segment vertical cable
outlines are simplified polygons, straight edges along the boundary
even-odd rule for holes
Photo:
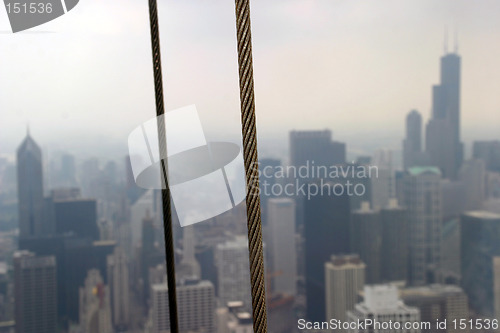
[[[249,0],[235,0],[236,10],[237,40],[239,71],[240,95],[244,159],[247,190],[246,201],[250,267],[254,333],[267,332],[267,318],[263,255],[262,234],[260,207],[260,198],[258,188],[259,184],[258,171],[257,141],[256,128],[253,71],[252,54]]]
[[[173,236],[171,204],[170,199],[170,190],[168,184],[166,158],[161,159],[162,177],[162,195],[163,217],[165,244],[167,277],[170,321],[170,332],[175,333],[179,333],[177,310],[175,272],[175,262]],[[162,75],[160,46],[158,21],[157,4],[157,0],[149,0],[150,27],[153,63],[155,94],[156,108],[160,156],[167,156],[167,151],[165,130],[164,117],[164,105]]]

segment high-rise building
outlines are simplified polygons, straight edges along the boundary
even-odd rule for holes
[[[54,221],[55,229],[57,234],[71,233],[75,233],[78,237],[87,238],[94,240],[99,240],[100,237],[97,222],[97,214],[96,199],[89,199],[77,198],[73,199],[56,200],[53,202],[54,212]]]
[[[466,294],[460,287],[452,285],[434,285],[406,288],[401,291],[401,297],[405,304],[418,308],[420,312],[422,322],[430,322],[434,324],[427,328],[422,328],[422,332],[456,332],[454,331],[469,332],[465,329],[455,329],[453,321],[468,320],[468,303]],[[447,321],[446,329],[438,329],[434,323],[438,320],[441,322]]]
[[[475,141],[473,144],[473,158],[482,160],[485,162],[487,170],[495,172],[500,172],[500,141]]]
[[[192,279],[194,280],[187,279],[182,281],[176,288],[177,296],[179,330],[183,332],[198,332],[215,333],[215,307],[214,288],[211,282],[203,280]],[[152,286],[152,305],[151,309],[152,329],[152,333],[159,333],[170,332],[170,320],[168,296],[168,287],[166,283],[164,284],[157,284]]]
[[[269,263],[270,271],[275,273],[272,285],[272,291],[267,292],[282,293],[295,296],[297,289],[297,267],[295,223],[295,205],[293,199],[287,198],[271,198],[268,203],[268,222],[269,242],[267,246],[269,254]]]
[[[215,260],[217,269],[218,289],[218,294],[219,304],[223,306],[232,301],[242,301],[246,310],[251,309],[250,290],[249,262],[248,251],[248,239],[244,236],[238,236],[233,239],[217,245],[215,251]]]
[[[424,165],[425,161],[424,154],[422,150],[422,117],[420,113],[416,110],[411,110],[408,114],[406,118],[406,137],[403,142],[403,164],[404,170],[414,166]]]
[[[366,164],[370,164],[377,167],[377,175],[371,178],[371,204],[374,209],[378,209],[386,206],[391,198],[395,198],[396,194],[395,189],[395,182],[392,151],[388,149],[380,149],[375,152],[373,160]]]
[[[495,309],[495,300],[494,283],[495,279],[494,258],[500,255],[500,215],[493,213],[482,211],[470,211],[461,215],[460,220],[461,282],[462,286],[469,298],[469,303],[471,308],[478,314],[484,316],[493,317],[500,309]]]
[[[406,281],[408,276],[409,235],[408,231],[409,229],[408,220],[409,218],[407,209],[399,206],[396,199],[391,199],[388,205],[380,210],[382,229],[381,264],[381,277],[384,282],[395,281]]]
[[[44,233],[43,222],[43,185],[42,162],[42,154],[41,150],[28,131],[27,135],[17,150],[17,175],[19,222],[20,238],[40,235]]]
[[[326,302],[326,320],[334,319],[346,321],[347,317],[347,311],[353,310],[356,303],[358,303],[359,293],[363,290],[365,283],[365,270],[366,266],[359,257],[358,255],[333,255],[329,261],[325,263],[325,278],[326,292],[325,296]]]
[[[268,223],[268,214],[267,210],[268,204],[268,200],[277,196],[273,192],[273,187],[277,182],[275,173],[277,168],[281,166],[281,161],[277,159],[267,158],[259,159],[259,180],[260,190],[262,223],[265,227]]]
[[[460,83],[461,79],[460,74],[461,58],[456,52],[445,54],[441,59],[441,63],[440,84],[433,86],[432,116],[426,127],[426,151],[429,156],[431,165],[439,167],[442,173],[444,178],[456,179],[458,171],[463,161],[463,145],[460,139]]]
[[[183,241],[182,258],[178,266],[177,272],[178,276],[191,278],[195,277],[197,278],[201,278],[201,268],[195,256],[195,243],[194,226],[190,225],[183,228]]]
[[[57,294],[56,259],[52,256],[44,256],[37,257],[33,253],[26,251],[22,251],[14,253],[14,283],[15,311],[16,333],[52,333],[57,331]]]
[[[486,188],[485,190],[486,182],[486,173],[485,162],[479,158],[465,161],[460,169],[458,177],[460,181],[464,184],[465,192],[465,206],[463,210],[474,210],[481,209],[485,198]]]
[[[314,164],[318,166],[320,165],[327,166],[346,163],[346,155],[345,144],[340,142],[332,141],[332,134],[330,130],[320,130],[316,131],[290,131],[290,164],[296,167],[310,165]]]
[[[379,211],[371,210],[369,202],[363,202],[361,208],[361,209],[354,211],[351,215],[351,249],[353,253],[357,253],[366,265],[366,281],[370,284],[381,283],[381,260],[382,238],[382,226]]]
[[[142,220],[142,243],[140,255],[140,270],[142,281],[142,295],[144,305],[147,304],[150,297],[150,293],[151,287],[149,283],[149,272],[151,267],[155,267],[159,264],[166,261],[164,252],[160,251],[156,245],[155,241],[156,239],[157,230],[154,224],[154,219],[149,215],[149,211],[146,211],[146,215]]]
[[[437,167],[413,167],[409,169],[404,178],[404,195],[405,205],[408,210],[409,222],[409,231],[410,235],[409,240],[410,249],[409,256],[409,279],[411,285],[421,285],[432,282],[438,282],[437,270],[440,264],[441,244],[442,207],[441,200],[441,173]]]
[[[107,272],[113,323],[116,328],[123,330],[129,325],[130,313],[130,296],[129,273],[129,266],[128,258],[125,254],[123,249],[116,247],[112,255],[107,256]]]
[[[109,287],[105,285],[103,280],[98,270],[92,268],[88,273],[83,286],[79,288],[79,320],[80,328],[82,333],[113,333],[111,308]]]
[[[351,253],[350,240],[350,198],[345,191],[342,195],[333,195],[333,189],[334,184],[327,184],[323,190],[325,195],[320,195],[314,196],[304,202],[305,213],[304,236],[305,266],[306,293],[307,303],[307,315],[308,320],[317,321],[323,321],[325,318],[325,284],[324,263],[330,260],[331,255]]]
[[[367,332],[373,333],[390,332],[411,332],[416,333],[420,332],[420,311],[416,308],[405,305],[399,298],[397,287],[393,285],[373,285],[364,287],[364,301],[355,305],[354,310],[348,312],[348,321],[353,322],[364,321],[367,319],[372,319],[372,324],[366,325],[362,328],[358,329],[349,329],[349,332],[355,333]],[[392,324],[392,328],[387,327],[390,321]]]

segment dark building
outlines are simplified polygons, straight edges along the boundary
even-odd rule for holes
[[[67,199],[69,200],[53,201],[54,215],[54,222],[56,234],[74,233],[79,237],[95,240],[99,240],[99,230],[97,224],[97,215],[96,200],[92,199]]]
[[[369,202],[363,202],[360,209],[355,211],[351,215],[351,249],[353,253],[359,254],[360,258],[366,265],[366,282],[369,284],[373,284],[380,283],[381,279],[381,260],[382,238],[382,227],[380,213],[377,211],[371,210]]]
[[[486,167],[487,170],[495,172],[500,172],[500,141],[475,141],[473,144],[473,157],[476,159],[480,159],[485,161]]]
[[[345,163],[346,159],[346,151],[345,144],[340,142],[332,141],[332,134],[330,130],[324,130],[320,131],[290,131],[290,164],[296,167],[302,166],[313,163],[318,166],[328,166]]]
[[[74,235],[58,235],[54,236],[49,236],[20,239],[19,247],[34,253],[38,256],[52,256],[56,258],[57,263],[57,308],[58,320],[63,327],[66,327],[70,321],[77,322],[79,314],[79,299],[78,290],[83,284],[89,270],[93,268],[98,269],[106,282],[107,280],[107,269],[106,264],[107,256],[113,252],[115,245],[115,241],[94,241],[90,239],[85,239],[79,238]]]
[[[333,194],[333,184],[326,184],[324,190],[324,195],[314,196],[304,202],[305,221],[304,228],[305,271],[307,306],[307,319],[314,321],[321,321],[325,320],[325,282],[324,263],[330,260],[331,254],[343,254],[350,253],[350,198],[346,192],[342,195],[338,196]]]
[[[398,206],[396,200],[391,200],[388,206],[380,210],[382,226],[381,270],[381,277],[383,281],[407,281],[408,273],[409,240],[408,227],[408,213],[406,209]]]
[[[14,281],[15,311],[16,333],[53,333],[57,331],[57,289],[56,266],[56,258],[53,256],[42,256],[38,257],[27,251],[22,251],[14,253]]]
[[[477,313],[482,316],[495,317],[500,311],[500,309],[495,309],[495,298],[500,296],[495,290],[495,281],[499,280],[500,276],[496,276],[494,267],[495,257],[500,256],[500,215],[483,211],[472,211],[461,214],[460,221],[461,271],[461,276],[462,286],[469,298],[470,307]]]
[[[43,226],[43,186],[42,163],[42,155],[41,150],[28,132],[26,137],[17,150],[17,166],[18,198],[19,220],[20,238],[41,235],[45,233]]]
[[[456,179],[458,171],[463,161],[463,145],[460,139],[460,85],[461,77],[460,73],[461,59],[459,55],[455,53],[447,53],[441,59],[441,63],[440,84],[433,86],[432,116],[427,125],[426,132],[426,151],[429,156],[431,165],[439,167],[442,173],[444,178]]]

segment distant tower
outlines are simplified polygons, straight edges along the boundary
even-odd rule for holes
[[[225,307],[229,302],[236,301],[240,301],[244,303],[244,308],[247,310],[251,309],[250,292],[250,278],[248,270],[249,265],[248,252],[248,239],[244,236],[238,236],[234,239],[221,244],[217,244],[215,251],[215,260],[217,268],[218,286],[218,293],[220,305]]]
[[[109,287],[105,285],[101,276],[97,268],[89,270],[83,287],[80,288],[79,293],[80,297],[79,312],[79,321],[82,332],[87,333],[113,333],[111,313]]]
[[[406,137],[403,142],[403,165],[405,170],[413,166],[418,166],[420,163],[419,159],[421,158],[422,152],[422,118],[420,114],[417,110],[413,110],[406,116]]]
[[[27,251],[22,251],[14,253],[14,285],[15,311],[16,333],[52,333],[57,331],[57,300],[56,261],[55,256],[37,257],[32,253]]]
[[[377,211],[371,210],[368,202],[363,202],[361,208],[361,209],[354,211],[351,216],[351,248],[353,253],[358,253],[366,265],[366,280],[368,284],[381,283],[381,259],[382,237],[382,226],[379,212]]]
[[[434,282],[435,284],[437,269],[440,265],[441,241],[442,209],[441,173],[437,167],[414,167],[409,169],[404,178],[405,204],[408,210],[409,222],[410,267],[409,274],[410,285],[421,285]]]
[[[432,93],[433,91],[432,115],[426,127],[426,151],[430,159],[430,164],[439,167],[443,175],[443,178],[456,179],[458,171],[463,162],[463,145],[460,138],[460,111],[461,57],[456,53],[446,53],[441,59],[441,63],[440,84],[433,86]]]
[[[178,269],[178,273],[181,277],[196,278],[201,278],[201,270],[200,265],[197,260],[195,256],[195,243],[194,226],[190,225],[183,228],[183,252],[182,259],[179,265]]]
[[[41,150],[31,136],[28,129],[27,136],[17,150],[17,171],[18,193],[19,219],[20,238],[42,235],[43,230],[43,216],[43,186],[42,163],[42,155]]]
[[[272,291],[278,293],[282,293],[294,296],[296,295],[297,271],[297,263],[295,235],[295,205],[293,199],[287,198],[273,198],[268,200],[268,220],[269,240],[268,247],[270,255],[270,268],[275,274]]]
[[[361,260],[358,255],[340,255],[338,256],[332,256],[331,260],[325,263],[326,309],[326,318],[346,321],[347,317],[347,311],[353,310],[355,305],[358,301],[358,293],[363,290],[365,283],[365,270],[366,266]]]
[[[116,247],[113,254],[107,257],[107,276],[109,284],[113,323],[116,328],[123,329],[127,327],[129,323],[130,313],[130,297],[129,290],[130,292],[129,277],[129,264],[127,256],[125,254],[123,249]]]
[[[305,272],[307,307],[307,319],[313,321],[321,321],[325,320],[325,282],[324,263],[330,260],[331,255],[351,253],[349,228],[350,230],[350,198],[346,192],[341,195],[329,195],[326,193],[333,193],[335,184],[326,184],[323,189],[324,195],[313,196],[304,202],[305,222],[304,228]]]

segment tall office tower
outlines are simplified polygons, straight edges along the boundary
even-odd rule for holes
[[[149,211],[146,211],[146,216],[142,220],[142,243],[140,255],[140,266],[143,290],[142,289],[144,305],[146,305],[150,297],[149,269],[165,261],[165,254],[157,248],[155,242],[157,231],[156,227],[154,225],[154,219],[149,215]]]
[[[201,268],[195,256],[195,243],[194,226],[190,225],[183,228],[183,241],[182,258],[178,266],[177,274],[182,277],[191,278],[201,278]]]
[[[14,285],[15,311],[16,333],[52,333],[57,331],[57,293],[56,260],[54,256],[37,257],[33,253],[26,251],[22,251],[14,253]]]
[[[97,208],[95,199],[90,199],[77,198],[73,199],[54,200],[53,204],[54,212],[53,211],[55,230],[57,234],[72,233],[76,234],[78,237],[87,238],[94,240],[100,240],[99,229],[97,223]]]
[[[116,247],[112,255],[107,256],[107,275],[109,288],[112,313],[112,318],[113,324],[117,329],[122,330],[128,327],[130,318],[130,296],[129,273],[129,261],[122,248]]]
[[[289,136],[290,154],[290,165],[296,169],[303,168],[302,173],[307,170],[307,176],[302,176],[296,175],[292,181],[296,186],[314,181],[318,178],[327,178],[322,175],[319,177],[313,173],[321,167],[329,167],[333,165],[342,164],[346,162],[346,147],[344,143],[332,141],[332,134],[330,130],[319,130],[315,131],[291,131]],[[303,226],[305,221],[304,212],[304,199],[299,192],[296,197],[296,221],[298,226]]]
[[[191,279],[181,280],[181,283],[176,287],[179,316],[179,330],[182,332],[198,332],[215,333],[215,305],[214,288],[211,282],[203,280]],[[166,283],[164,284],[157,284],[152,286],[152,305],[151,309],[152,325],[152,333],[159,333],[170,332],[170,321],[168,297],[168,287]]]
[[[268,221],[269,241],[268,245],[269,253],[269,266],[268,272],[272,272],[274,276],[272,288],[269,292],[280,293],[295,296],[297,291],[296,285],[297,283],[297,265],[295,225],[295,205],[293,199],[287,198],[271,198],[268,203]]]
[[[384,282],[395,281],[406,281],[408,276],[408,265],[409,245],[408,241],[409,237],[408,213],[407,209],[399,206],[396,199],[391,199],[388,206],[380,210],[382,229],[381,264],[381,277]]]
[[[346,159],[346,155],[345,144],[340,142],[332,141],[332,134],[330,130],[321,130],[317,131],[290,131],[290,164],[297,167],[315,164],[317,166],[328,166],[345,163]]]
[[[328,320],[333,319],[344,321],[347,319],[347,311],[353,310],[355,305],[358,301],[358,294],[363,290],[365,283],[365,272],[366,266],[358,255],[333,255],[329,261],[325,263],[326,305],[326,317]]]
[[[259,160],[259,178],[261,205],[262,224],[265,226],[268,224],[268,214],[267,210],[268,204],[268,200],[277,196],[273,192],[273,186],[277,183],[276,174],[277,168],[281,166],[281,161],[277,159],[264,158]]]
[[[485,161],[487,170],[495,172],[500,172],[500,141],[475,141],[473,144],[473,158],[478,159]]]
[[[80,328],[83,333],[113,333],[112,322],[109,287],[105,285],[103,280],[98,270],[94,269],[89,270],[83,286],[79,288],[79,320]]]
[[[469,317],[467,296],[460,287],[452,285],[436,285],[406,288],[401,291],[401,297],[405,304],[418,308],[420,312],[422,322],[430,322],[434,324],[429,328],[422,328],[422,332],[451,332],[460,331],[454,329],[453,320],[468,320]],[[446,329],[438,329],[435,324],[436,320],[447,322]],[[468,332],[468,330],[459,330],[462,332]]]
[[[245,310],[251,309],[250,290],[249,262],[248,255],[248,241],[246,236],[237,236],[234,240],[230,240],[217,245],[215,251],[215,260],[217,269],[219,305],[224,306],[233,301],[239,301],[243,302]]]
[[[462,210],[476,210],[482,208],[485,198],[486,173],[485,162],[480,159],[474,159],[465,161],[460,169],[458,177],[463,184],[465,189],[465,205]]]
[[[371,202],[374,209],[382,208],[388,204],[390,199],[396,197],[395,188],[395,183],[392,151],[388,149],[378,149],[375,153],[373,160],[369,163],[377,167],[377,175],[371,178],[371,193],[372,195]]]
[[[420,113],[416,110],[411,110],[408,114],[406,118],[406,137],[403,142],[403,164],[404,170],[414,166],[419,166],[423,162],[422,139],[422,117]]]
[[[444,178],[456,179],[458,171],[463,161],[463,145],[460,139],[460,69],[461,58],[456,52],[454,53],[448,53],[441,57],[441,63],[440,84],[433,86],[432,114],[426,128],[426,151],[429,156],[431,165],[439,167],[442,173]]]
[[[405,305],[399,298],[397,287],[393,285],[373,285],[364,287],[364,301],[355,305],[354,310],[348,312],[348,320],[353,322],[362,321],[369,319],[373,321],[371,325],[367,325],[363,328],[359,330],[350,328],[349,332],[355,333],[368,332],[372,333],[387,332],[409,332],[416,333],[420,332],[420,311],[416,308]],[[393,329],[389,329],[382,324],[388,324],[391,320]]]
[[[42,155],[41,150],[28,131],[27,135],[17,150],[17,175],[19,220],[20,238],[42,235],[43,231],[43,186],[42,163]]]
[[[345,193],[339,196],[335,195],[328,195],[328,189],[333,193],[333,184],[327,184],[323,190],[325,195],[320,195],[312,197],[305,201],[305,212],[306,222],[304,226],[305,273],[306,285],[307,311],[307,319],[314,321],[321,321],[325,319],[325,284],[324,263],[330,260],[331,254],[340,254],[351,253],[350,240],[350,197]]]
[[[357,253],[366,265],[366,281],[370,284],[381,283],[381,259],[382,237],[382,226],[379,212],[370,209],[370,205],[369,202],[363,202],[361,208],[355,211],[351,215],[351,249],[353,253]]]
[[[494,281],[495,279],[493,266],[495,257],[500,256],[500,215],[482,211],[471,211],[462,214],[460,218],[461,250],[461,284],[469,299],[469,305],[477,314],[492,317],[500,310],[495,308],[494,289]]]
[[[404,193],[405,205],[408,210],[409,222],[409,243],[410,247],[409,258],[409,281],[411,285],[421,285],[433,282],[438,282],[437,270],[440,264],[441,242],[442,206],[441,201],[442,197],[441,190],[441,174],[438,168],[434,167],[411,167],[404,177]]]

